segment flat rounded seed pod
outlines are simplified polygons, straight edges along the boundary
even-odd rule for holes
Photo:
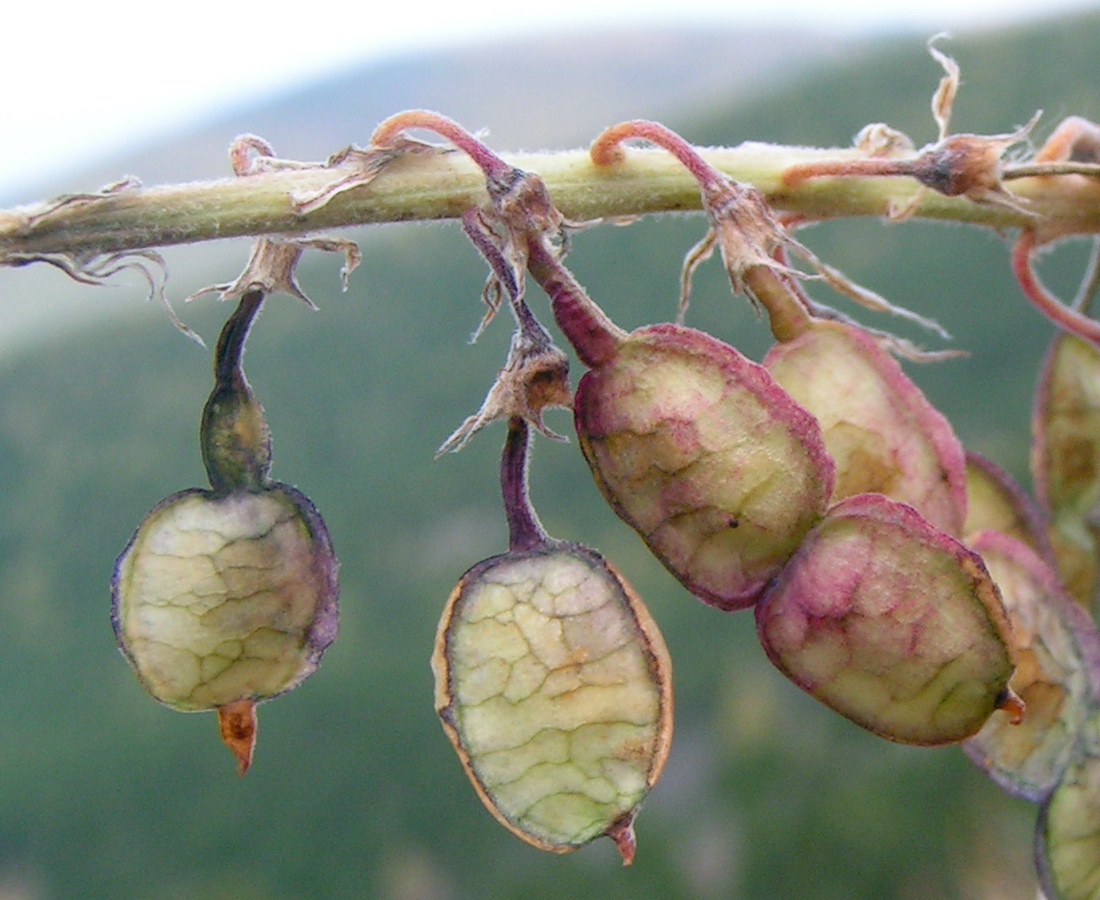
[[[613,838],[629,864],[634,851],[632,823],[641,802],[658,777],[669,750],[672,728],[671,666],[662,637],[642,603],[625,581],[596,552],[577,545],[556,542],[527,552],[510,552],[478,563],[465,574],[448,601],[440,623],[432,664],[436,687],[436,705],[444,727],[482,801],[501,823],[533,846],[556,852],[568,852],[604,834]]]
[[[964,743],[967,755],[1007,792],[1033,800],[1041,800],[1054,788],[1069,762],[1080,733],[1097,693],[1096,675],[1100,670],[1100,638],[1086,612],[1066,593],[1053,569],[1023,542],[999,532],[985,531],[975,534],[968,543],[982,557],[1001,594],[1013,628],[1017,666],[1008,686],[1026,703],[1022,720],[1013,724],[1005,713],[996,711],[978,734]]]
[[[615,512],[641,535],[655,555],[695,595],[722,610],[750,606],[823,514],[832,489],[832,467],[817,422],[776,383],[765,369],[709,335],[677,325],[661,324],[640,329],[627,336],[608,359],[582,377],[575,396],[575,422],[580,445],[599,487]]]
[[[966,538],[980,531],[997,531],[1021,541],[1053,565],[1054,558],[1047,534],[1043,513],[1017,482],[1003,469],[984,456],[972,451],[966,451],[967,515],[962,535]]]
[[[861,493],[879,493],[913,506],[934,526],[954,536],[961,535],[966,512],[966,485],[963,450],[948,421],[930,403],[893,358],[873,337],[856,327],[833,321],[816,321],[798,337],[772,346],[763,363],[793,398],[816,417],[821,425],[826,446],[837,467],[832,502]]]
[[[1032,472],[1038,499],[1054,513],[1072,507],[1080,516],[1088,516],[1100,503],[1100,350],[1090,342],[1063,332],[1054,339],[1048,352],[1037,389],[1033,417]]]
[[[160,701],[182,711],[211,710],[242,699],[257,702],[288,691],[312,673],[337,630],[337,566],[328,533],[317,511],[306,497],[289,486],[273,483],[261,492],[238,492],[222,495],[194,488],[168,497],[149,512],[116,562],[112,584],[112,622],[119,646],[147,690]]]
[[[1093,606],[1100,581],[1096,524],[1100,502],[1100,350],[1091,343],[1069,333],[1060,333],[1051,343],[1037,387],[1032,420],[1033,438],[1031,458],[1032,477],[1037,500],[1051,513],[1050,539],[1063,580],[1072,595],[1089,609]]]
[[[900,742],[930,745],[958,742],[978,731],[996,707],[1009,701],[1007,683],[1013,669],[1010,625],[997,593],[980,557],[946,534],[932,527],[912,508],[874,493],[851,497],[834,507],[811,533],[755,608],[759,638],[770,660],[795,683],[833,709],[876,734]]]
[[[1076,754],[1055,790],[1041,805],[1037,823],[1036,840],[1036,860],[1040,883],[1045,896],[1053,900],[1097,900],[1100,896],[1100,711],[1093,710],[1082,734]]]

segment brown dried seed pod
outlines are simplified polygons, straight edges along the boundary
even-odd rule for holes
[[[595,552],[579,545],[554,542],[527,551],[507,553],[478,563],[465,574],[448,601],[440,623],[432,663],[436,687],[436,706],[446,731],[483,803],[502,824],[533,846],[556,852],[568,852],[604,834],[614,839],[628,865],[634,854],[633,820],[644,797],[658,778],[670,747],[672,727],[671,664],[661,635],[639,598],[615,570]]]
[[[834,507],[807,538],[756,607],[758,634],[769,659],[787,676],[814,697],[870,731],[898,742],[931,745],[958,742],[978,731],[995,709],[1003,705],[1021,711],[1006,685],[1014,667],[1011,628],[995,587],[979,556],[927,522],[912,508],[874,493],[848,498]]]

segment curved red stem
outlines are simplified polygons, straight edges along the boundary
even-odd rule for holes
[[[402,131],[418,128],[432,131],[447,139],[474,161],[490,179],[501,180],[514,169],[482,142],[455,121],[439,113],[426,110],[408,110],[394,115],[379,124],[372,135],[371,144],[376,147],[391,146]]]
[[[1026,297],[1057,326],[1090,342],[1100,346],[1100,322],[1065,305],[1046,290],[1037,277],[1032,264],[1032,257],[1038,245],[1034,231],[1023,231],[1014,243],[1011,254],[1012,270]]]
[[[589,152],[593,163],[598,166],[607,166],[621,161],[625,157],[620,142],[630,139],[644,139],[665,149],[686,167],[704,190],[715,191],[729,180],[701,157],[696,149],[678,134],[659,123],[648,120],[630,120],[608,128],[592,142]]]

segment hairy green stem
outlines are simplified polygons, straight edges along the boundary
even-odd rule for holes
[[[460,217],[470,206],[486,202],[483,173],[462,153],[410,154],[388,163],[370,183],[333,193],[328,201],[302,213],[291,198],[320,194],[357,174],[354,162],[270,171],[229,179],[145,188],[126,188],[0,211],[0,264],[17,264],[37,257],[59,254],[81,257],[247,235],[287,235],[364,224]],[[503,156],[506,162],[541,176],[562,213],[574,221],[701,208],[697,182],[680,163],[661,150],[628,149],[616,165],[596,167],[585,150]],[[722,172],[761,189],[775,209],[811,219],[883,215],[906,204],[918,187],[912,179],[863,177],[810,179],[790,189],[781,183],[782,170],[796,163],[856,156],[855,151],[797,148],[749,143],[738,147],[702,149],[701,156]],[[1010,186],[1034,216],[1003,205],[983,204],[926,192],[915,209],[916,216],[965,222],[996,228],[1033,227],[1041,241],[1067,234],[1100,232],[1100,180],[1081,175],[1014,177]]]

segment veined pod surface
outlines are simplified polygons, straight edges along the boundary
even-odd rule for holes
[[[982,557],[1001,594],[1013,627],[1018,666],[1008,685],[1026,704],[1022,720],[1014,725],[1003,712],[995,712],[978,734],[963,743],[966,754],[1007,792],[1033,800],[1042,800],[1055,786],[1068,765],[1097,694],[1100,671],[1100,639],[1088,614],[1066,593],[1052,568],[1023,542],[995,531],[980,531],[967,542]]]
[[[315,670],[322,653],[336,635],[336,562],[327,530],[309,499],[291,487],[274,482],[266,490],[218,495],[196,488],[167,497],[148,514],[117,561],[112,584],[112,623],[121,649],[148,691],[159,701],[182,711],[210,710],[243,699],[260,702],[291,689]]]
[[[432,661],[438,711],[446,731],[482,801],[500,822],[528,843],[553,852],[568,852],[602,835],[611,836],[629,864],[634,853],[633,820],[641,802],[658,777],[669,750],[672,728],[671,664],[662,637],[638,596],[598,553],[576,544],[554,542],[525,552],[510,552],[481,562],[465,573],[443,611]]]
[[[845,323],[816,320],[797,337],[772,346],[763,363],[781,386],[820,422],[827,448],[837,467],[833,503],[860,493],[879,493],[912,506],[934,526],[954,536],[962,535],[967,499],[963,448],[946,418],[935,409],[887,351],[870,334]]]
[[[913,508],[877,494],[864,494],[846,499],[829,511],[760,600],[755,610],[759,637],[770,660],[799,686],[831,708],[878,735],[900,742],[928,745],[955,743],[977,732],[999,705],[1020,709],[1006,686],[1014,666],[1011,628],[995,586],[979,556],[923,519]]]
[[[271,442],[263,411],[244,375],[242,360],[245,339],[265,297],[259,289],[246,291],[222,330],[215,353],[215,384],[203,410],[199,442],[212,489],[188,489],[165,498],[148,513],[116,561],[111,584],[111,620],[119,647],[147,690],[159,701],[181,711],[216,710],[222,739],[235,755],[241,775],[250,767],[256,736],[256,704],[293,688],[311,674],[338,631],[338,565],[326,527],[312,503],[296,489],[270,479]]]
[[[1075,757],[1062,776],[1060,783],[1040,807],[1036,836],[1036,859],[1040,882],[1044,895],[1052,900],[1096,900],[1100,895],[1100,710],[1093,708],[1080,737]]]
[[[833,468],[818,423],[760,366],[708,334],[677,325],[660,324],[639,329],[624,337],[611,354],[581,378],[573,407],[578,440],[600,489],[618,515],[639,532],[659,560],[697,597],[724,610],[749,607],[823,514],[833,488]]]

